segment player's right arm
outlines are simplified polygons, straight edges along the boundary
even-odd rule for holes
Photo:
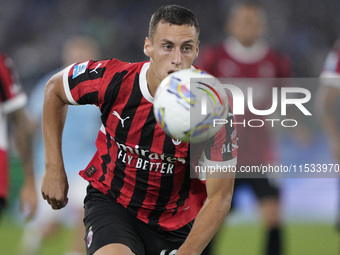
[[[67,205],[68,200],[67,196],[68,190],[68,183],[63,161],[62,152],[62,137],[63,129],[66,118],[68,104],[70,104],[65,93],[63,83],[63,70],[53,76],[47,83],[45,88],[44,97],[42,122],[45,151],[45,170],[41,190],[43,198],[50,204],[53,209],[59,209]]]
[[[318,90],[317,105],[320,120],[322,125],[325,130],[329,140],[331,148],[336,159],[340,162],[340,128],[338,122],[337,123],[338,117],[338,102],[340,94],[340,49],[339,51],[336,41],[335,45],[335,49],[330,52],[327,57],[324,64],[323,70],[320,75],[321,79],[320,85]]]

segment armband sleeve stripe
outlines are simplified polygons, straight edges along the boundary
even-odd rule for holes
[[[64,70],[63,77],[63,84],[65,93],[67,97],[67,98],[71,104],[75,105],[79,105],[78,104],[74,99],[72,96],[70,89],[69,83],[68,80],[68,76],[69,72],[73,66],[73,64],[69,66]]]

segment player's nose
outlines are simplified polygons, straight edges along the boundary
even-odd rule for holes
[[[176,65],[177,66],[181,65],[182,61],[181,50],[176,48],[177,49],[174,49],[172,56],[172,64]]]

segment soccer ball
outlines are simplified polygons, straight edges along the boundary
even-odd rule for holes
[[[212,137],[221,129],[222,125],[218,125],[214,127],[214,119],[227,119],[228,109],[228,99],[226,91],[221,86],[217,78],[201,70],[189,69],[185,69],[173,73],[167,76],[160,84],[155,94],[154,101],[154,114],[158,123],[165,132],[172,138],[191,143],[204,141]]]

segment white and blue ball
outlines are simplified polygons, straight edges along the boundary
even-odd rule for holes
[[[186,142],[202,142],[212,137],[221,129],[222,125],[218,125],[214,127],[214,119],[226,119],[228,112],[228,99],[226,91],[222,88],[217,78],[200,70],[196,70],[191,68],[178,71],[167,76],[160,84],[156,92],[154,100],[154,114],[158,123],[165,132],[171,137]]]

